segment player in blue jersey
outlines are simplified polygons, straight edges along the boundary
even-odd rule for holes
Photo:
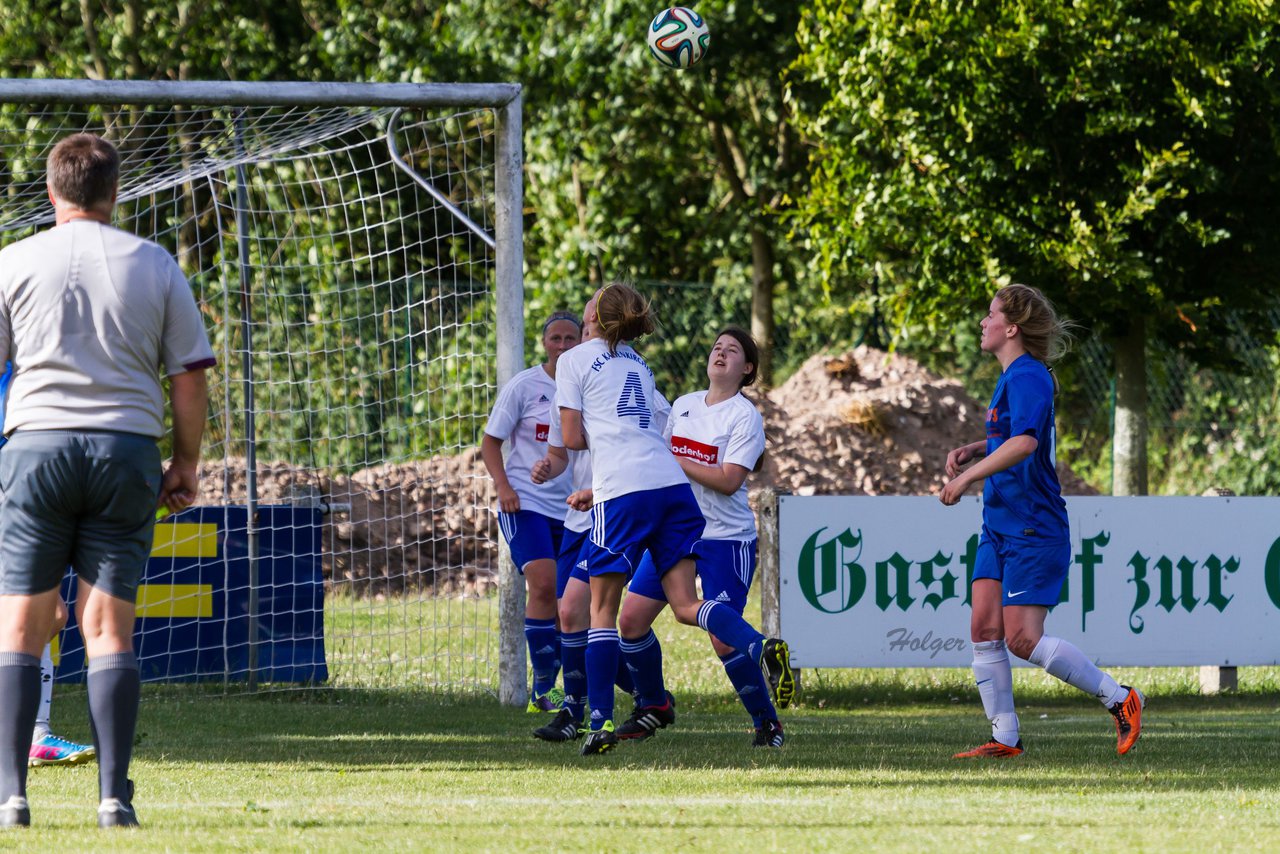
[[[565,448],[584,451],[591,441],[594,501],[588,563],[591,592],[591,618],[586,657],[591,726],[581,753],[605,753],[618,742],[613,721],[613,688],[619,654],[617,617],[623,589],[648,549],[662,581],[663,592],[679,622],[698,625],[767,670],[780,695],[789,697],[795,688],[785,641],[764,638],[727,604],[701,600],[696,593],[695,545],[706,526],[687,478],[655,424],[653,405],[656,391],[652,373],[644,360],[627,342],[654,331],[647,301],[629,286],[613,283],[596,295],[596,318],[602,338],[586,342],[563,356],[557,371],[557,404],[560,408]]]
[[[72,765],[90,761],[95,757],[94,747],[90,744],[77,743],[57,736],[51,731],[50,722],[53,681],[55,675],[51,643],[46,644],[42,653],[40,666],[41,676],[40,701],[28,756],[28,766]],[[6,362],[0,378],[0,430],[3,425],[3,411],[12,375],[12,362]],[[56,614],[53,629],[53,637],[57,636],[65,626],[68,618],[67,608],[60,598],[56,601]]]
[[[740,614],[744,611],[756,564],[757,539],[755,517],[749,505],[745,478],[760,463],[765,447],[764,423],[756,407],[740,391],[755,380],[759,356],[758,346],[746,331],[731,326],[718,334],[707,360],[708,389],[681,396],[673,405],[665,434],[671,451],[689,478],[707,526],[696,546],[697,568],[704,598],[727,604]],[[618,738],[647,738],[671,722],[663,677],[661,648],[651,626],[667,603],[652,561],[644,560],[633,579],[619,619],[622,652],[634,676],[639,695],[638,706],[629,719],[618,727]],[[781,747],[785,736],[760,669],[750,659],[712,636],[711,643],[755,727],[754,746]]]
[[[509,546],[515,566],[524,577],[527,587],[525,634],[533,672],[533,682],[528,709],[530,713],[559,711],[561,700],[553,694],[561,660],[560,636],[557,628],[556,561],[563,537],[567,498],[571,490],[569,476],[560,476],[536,485],[530,478],[531,468],[546,452],[557,365],[562,355],[580,342],[581,322],[572,312],[558,311],[544,322],[542,339],[547,361],[518,373],[503,386],[495,402],[481,444],[482,458],[498,493],[500,529]],[[503,444],[508,446],[504,461]]]
[[[971,631],[974,652],[973,669],[986,713],[992,724],[993,738],[975,749],[956,754],[956,758],[994,758],[1019,756],[1024,752],[1014,705],[1009,652],[1038,666],[1059,679],[1099,699],[1115,718],[1118,754],[1127,754],[1140,736],[1145,698],[1135,689],[1120,685],[1069,642],[1043,633],[1048,609],[1057,604],[1071,559],[1068,520],[1055,467],[1055,379],[1047,365],[1060,356],[1066,345],[1066,326],[1041,292],[1025,285],[1011,285],[997,291],[981,324],[981,348],[996,357],[1002,369],[987,415],[986,438],[951,450],[945,464],[948,481],[939,498],[946,505],[954,505],[974,482],[984,479],[983,526],[973,573]]]

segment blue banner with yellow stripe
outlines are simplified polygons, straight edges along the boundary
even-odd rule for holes
[[[251,632],[257,641],[257,679],[262,682],[322,682],[328,679],[323,632],[323,582],[321,562],[321,512],[314,508],[269,505],[257,507],[258,554],[257,617],[250,618],[250,570],[247,508],[242,506],[194,507],[156,523],[154,548],[139,587],[135,643],[143,681],[247,680]],[[63,634],[56,681],[79,682],[84,679],[84,647],[74,619],[75,586],[70,572],[62,587],[71,615]]]

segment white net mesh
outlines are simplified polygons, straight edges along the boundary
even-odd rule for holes
[[[496,385],[493,322],[494,252],[437,195],[491,234],[495,208],[494,113],[344,108],[73,107],[6,104],[0,107],[0,242],[9,243],[53,223],[45,191],[45,159],[51,144],[72,131],[93,130],[114,141],[123,155],[117,226],[160,242],[176,256],[199,299],[220,364],[210,375],[211,406],[200,507],[162,522],[139,601],[138,647],[144,678],[264,683],[442,687],[452,690],[497,689],[497,567],[489,486],[475,450]],[[59,681],[82,678],[83,653],[77,631],[63,633]],[[388,129],[395,148],[418,178],[393,163]],[[245,461],[257,454],[252,479]]]

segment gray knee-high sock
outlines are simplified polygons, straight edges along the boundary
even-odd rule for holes
[[[87,671],[88,698],[99,771],[100,799],[115,798],[128,802],[128,772],[136,727],[140,695],[140,676],[135,655],[131,651],[91,658]]]
[[[15,795],[26,797],[27,765],[32,733],[40,700],[40,661],[38,657],[19,652],[0,652],[0,726],[0,803]]]

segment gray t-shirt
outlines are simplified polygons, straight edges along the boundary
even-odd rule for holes
[[[173,257],[159,245],[94,220],[76,219],[0,249],[0,360],[12,360],[14,371],[4,415],[4,432],[42,429],[111,430],[157,437],[164,435],[164,407],[160,377],[212,366],[216,362],[191,289]]]

